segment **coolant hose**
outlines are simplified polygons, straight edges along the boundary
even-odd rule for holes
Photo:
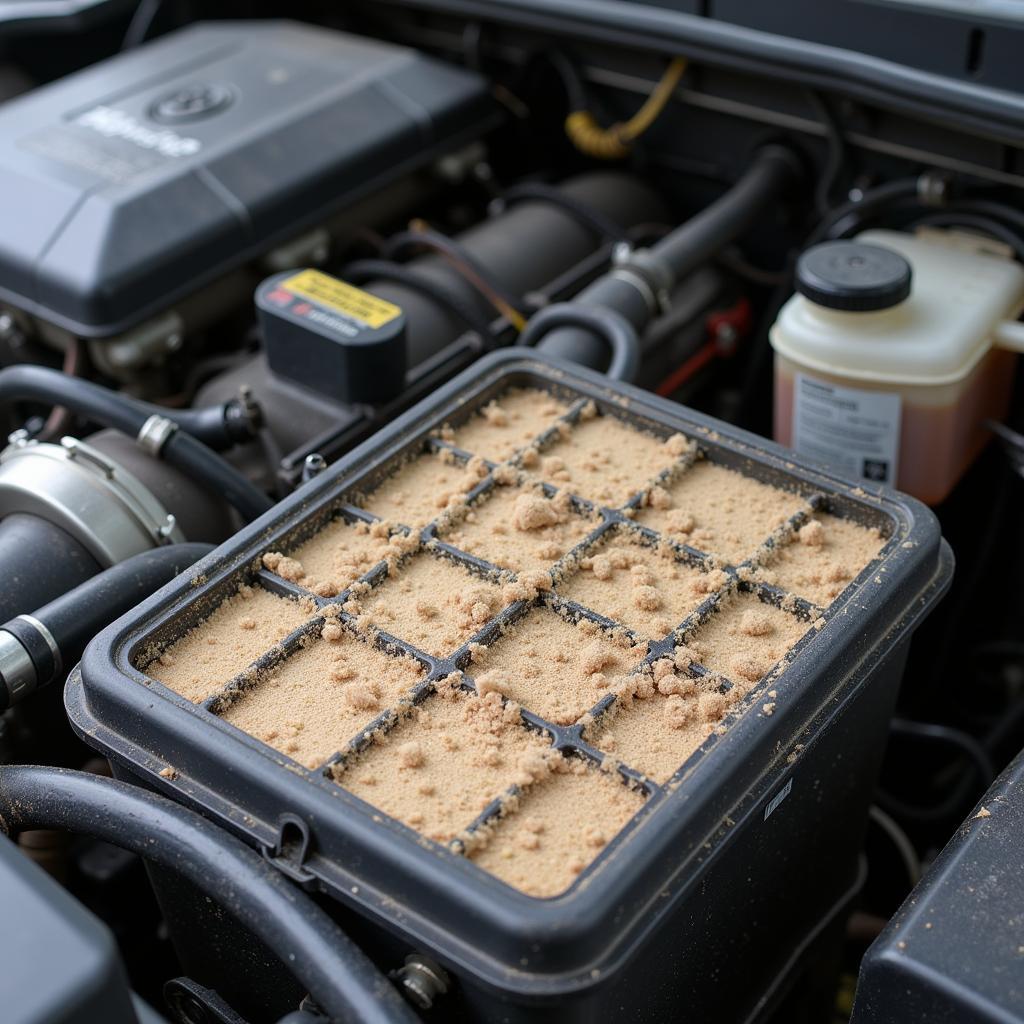
[[[540,342],[550,330],[566,327],[582,327],[601,337],[613,351],[611,361],[605,373],[613,380],[633,381],[640,367],[640,343],[635,329],[622,315],[610,309],[598,307],[589,307],[574,303],[558,303],[544,308],[532,317],[517,341],[519,345],[530,346]]]
[[[800,167],[797,157],[786,147],[774,144],[760,149],[748,170],[724,195],[652,246],[652,254],[664,262],[678,281],[686,277],[766,215],[772,203],[794,186],[800,176]]]
[[[271,508],[272,502],[237,470],[189,432],[189,425],[196,427],[205,415],[223,415],[227,405],[208,410],[172,410],[142,402],[90,382],[67,376],[55,370],[32,366],[15,366],[0,371],[0,406],[16,401],[33,401],[62,406],[105,426],[113,428],[139,440],[148,451],[184,472],[224,498],[249,522]],[[144,440],[144,428],[159,421],[169,425],[170,429],[157,438],[154,432]]]
[[[29,829],[52,829],[84,834],[130,851],[185,878],[223,908],[271,950],[332,1020],[364,1024],[416,1024],[418,1019],[395,988],[319,906],[250,848],[196,813],[140,787],[76,771],[41,766],[1,766],[0,771],[0,831],[10,834]]]
[[[197,543],[181,543],[136,554],[88,579],[29,615],[20,615],[0,626],[0,712],[46,685],[62,678],[65,671],[79,659],[84,648],[99,631],[211,551],[213,545]]]
[[[638,333],[660,312],[660,301],[675,285],[714,257],[721,249],[741,235],[766,213],[770,206],[800,179],[801,169],[799,159],[785,146],[770,143],[759,150],[745,174],[722,196],[688,221],[665,236],[647,250],[626,256],[617,266],[584,289],[575,299],[577,304],[614,310],[626,319]],[[568,326],[549,332],[537,347],[541,350],[584,365],[599,367],[606,361],[607,347],[594,331],[578,326]]]

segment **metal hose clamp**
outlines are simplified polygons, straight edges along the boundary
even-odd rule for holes
[[[72,534],[105,568],[129,556],[165,543],[184,540],[184,535],[161,502],[138,479],[105,454],[74,438],[64,437],[60,445],[19,441],[0,453],[0,518],[16,512],[34,514]],[[147,436],[159,437],[165,429],[156,425]]]
[[[136,438],[136,443],[145,451],[153,457],[159,458],[164,447],[178,429],[178,425],[168,418],[155,414],[148,418],[140,429]]]

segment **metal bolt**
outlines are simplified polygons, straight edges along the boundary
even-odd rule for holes
[[[14,331],[15,323],[11,315],[7,313],[0,313],[0,337],[6,338]]]
[[[320,474],[326,469],[327,465],[326,461],[322,454],[318,453],[311,453],[304,460],[302,476],[303,482],[309,481]]]
[[[163,524],[157,530],[157,534],[158,540],[162,542],[171,536],[176,526],[176,517],[172,514],[168,514]]]
[[[184,339],[181,333],[177,332],[173,332],[166,337],[165,341],[165,345],[168,351],[173,352],[178,350],[182,347]]]
[[[422,1010],[430,1010],[437,999],[448,992],[450,982],[447,974],[442,967],[430,958],[422,954],[410,954],[405,959],[404,966],[393,973],[393,977],[399,982],[402,992],[415,1007]]]
[[[615,265],[620,265],[625,263],[629,260],[633,253],[633,249],[629,243],[621,240],[614,245],[611,256],[611,262]]]
[[[9,434],[7,440],[9,445],[17,447],[23,447],[30,443],[31,437],[29,431],[23,428],[19,428]]]
[[[929,171],[920,175],[917,180],[917,192],[919,200],[925,205],[929,206],[940,207],[944,205],[949,197],[950,185],[950,179],[948,175],[935,171]]]
[[[738,337],[738,332],[736,328],[733,324],[727,322],[723,322],[718,324],[715,330],[715,343],[720,352],[724,354],[730,354],[735,350]]]

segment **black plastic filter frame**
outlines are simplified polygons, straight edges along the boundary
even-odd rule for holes
[[[264,851],[299,882],[322,890],[416,948],[427,948],[449,967],[491,989],[531,1000],[569,997],[592,989],[616,971],[692,894],[694,874],[729,839],[722,821],[763,808],[765,822],[782,785],[797,784],[801,751],[828,716],[838,714],[904,643],[950,580],[951,558],[931,511],[912,499],[842,479],[766,441],[637,389],[535,353],[507,350],[484,358],[203,560],[187,578],[169,585],[98,636],[65,691],[69,715],[80,734],[139,780],[201,810]],[[441,425],[462,423],[510,386],[543,387],[569,403],[569,429],[586,404],[661,438],[680,432],[696,442],[703,457],[804,496],[808,504],[881,529],[888,540],[878,558],[825,610],[750,579],[746,565],[725,566],[727,580],[666,639],[652,642],[643,664],[659,659],[710,617],[726,595],[739,588],[814,624],[778,667],[763,679],[665,785],[658,786],[627,765],[617,770],[647,795],[642,809],[563,895],[541,900],[513,889],[462,856],[457,842],[444,848],[382,814],[333,781],[333,768],[393,721],[388,711],[325,764],[311,771],[223,721],[216,713],[273,662],[294,652],[324,621],[317,616],[198,708],[147,676],[137,666],[180,637],[245,582],[282,594],[312,595],[261,567],[264,552],[293,549],[333,517],[373,520],[354,500],[424,449],[449,448],[457,461],[471,456],[436,437]],[[598,508],[574,495],[575,510],[598,517],[594,529],[554,567],[555,576],[613,531],[628,531],[641,543],[655,543],[659,535],[634,522],[630,513],[643,501],[641,490],[621,509]],[[381,633],[370,643],[418,659],[426,673],[410,699],[427,700],[434,681],[462,669],[471,689],[469,643],[443,659]],[[485,642],[504,626],[534,609],[620,628],[574,602],[543,594],[506,607],[469,642]],[[524,711],[525,725],[546,732],[560,751],[598,764],[604,756],[584,739],[583,725],[560,726]],[[445,543],[432,523],[422,531],[416,558],[450,558],[477,575],[496,576],[501,570]],[[766,539],[753,561],[792,535],[810,513],[804,510]],[[707,568],[706,553],[674,544],[679,560]],[[774,715],[756,713],[768,688],[778,691]],[[489,474],[467,497],[483,501],[495,478]],[[557,425],[536,439],[542,451],[560,438]],[[363,578],[373,587],[388,576],[383,563]],[[314,600],[318,608],[345,602],[345,593]],[[684,455],[663,476],[684,472],[693,455]],[[609,695],[590,711],[598,718],[615,699]],[[355,631],[350,615],[341,612],[342,624]]]

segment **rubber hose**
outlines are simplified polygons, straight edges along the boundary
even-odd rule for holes
[[[48,629],[61,653],[65,665],[72,664],[90,640],[107,625],[190,567],[214,549],[214,545],[201,543],[181,543],[141,552],[105,570],[37,610],[32,616]]]
[[[797,159],[789,149],[779,145],[769,145],[759,150],[747,172],[721,197],[685,223],[651,246],[652,254],[666,264],[677,281],[687,276],[754,224],[766,211],[772,202],[794,185],[800,178],[800,169]]]
[[[104,425],[136,438],[151,415],[157,415],[170,419],[175,411],[143,403],[90,382],[68,377],[54,370],[31,366],[15,366],[0,371],[0,406],[17,400],[31,400],[61,405]],[[163,445],[159,457],[195,478],[230,503],[249,522],[269,509],[273,503],[232,466],[183,429],[178,429]]]
[[[171,420],[181,429],[215,450],[224,450],[251,438],[252,433],[237,401],[218,406],[190,409],[175,409],[148,403],[130,396],[49,368],[32,366],[15,366],[0,372],[0,402],[23,400],[63,407],[93,421],[124,430],[114,419],[134,422],[140,417],[142,422],[155,415]]]
[[[0,621],[28,612],[86,580],[100,570],[101,566],[85,547],[67,531],[34,514],[26,513],[13,513],[0,520],[0,569],[3,575],[3,583],[0,587]]]
[[[9,634],[6,645],[0,643],[0,711],[64,677],[67,668],[77,662],[85,647],[98,632],[211,551],[214,545],[194,543],[172,545],[136,554],[86,580],[32,613],[19,615],[0,625],[0,635]]]
[[[806,248],[821,240],[848,237],[858,229],[865,219],[889,204],[908,198],[916,198],[919,194],[919,182],[917,177],[890,181],[871,189],[866,190],[858,200],[852,200],[835,208],[818,226],[805,243]]]
[[[257,518],[272,507],[274,502],[224,459],[187,433],[178,430],[166,442],[159,455],[162,459],[205,485],[215,493],[219,494],[249,522]]]
[[[29,829],[56,829],[81,833],[128,850],[189,880],[268,946],[332,1020],[364,1024],[416,1024],[417,1018],[394,987],[321,908],[245,844],[190,810],[136,786],[75,771],[37,766],[0,766],[0,830],[8,834]]]
[[[772,202],[799,180],[800,168],[797,158],[785,147],[772,144],[759,150],[748,170],[724,195],[650,247],[645,262],[659,271],[660,283],[634,281],[645,276],[641,266],[614,269],[591,284],[576,297],[575,302],[590,307],[603,307],[621,313],[637,332],[641,332],[658,312],[654,297],[661,288],[669,289],[707,262],[764,215]],[[542,351],[590,366],[600,366],[604,347],[593,331],[570,326],[549,333],[538,346]]]
[[[612,359],[605,373],[610,379],[629,381],[635,380],[640,364],[640,343],[635,329],[621,314],[606,308],[593,308],[571,303],[556,303],[543,309],[533,316],[520,336],[518,344],[528,346],[536,344],[551,330],[566,327],[579,327],[590,331],[602,338],[612,350]]]

